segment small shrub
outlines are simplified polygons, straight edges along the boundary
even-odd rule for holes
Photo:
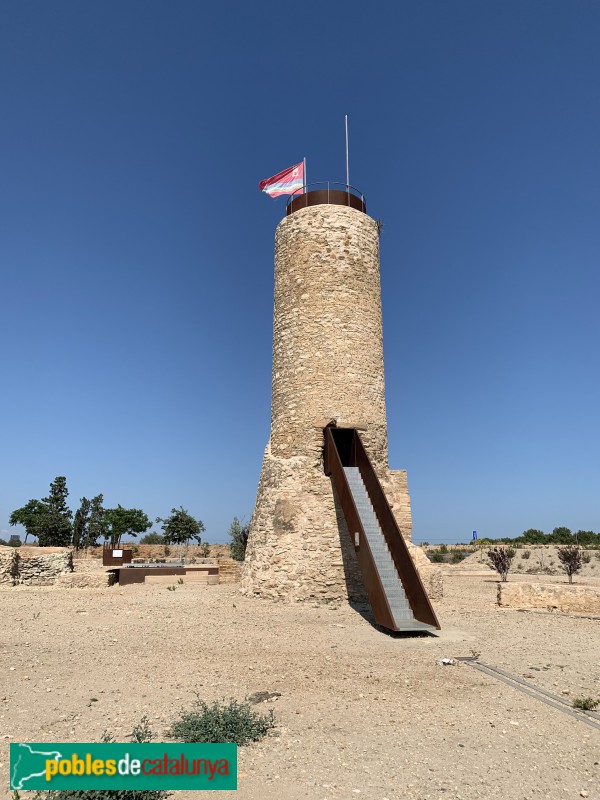
[[[487,554],[490,564],[500,575],[502,582],[506,582],[511,565],[516,552],[513,548],[495,547],[488,551]]]
[[[562,569],[566,572],[570,585],[573,580],[573,575],[580,571],[582,567],[581,551],[577,546],[567,545],[566,547],[557,547],[557,555],[561,563]]]
[[[429,553],[430,560],[435,563],[443,563],[444,561],[444,557],[442,553],[438,552],[434,552],[430,554]]]
[[[590,697],[581,697],[573,699],[573,707],[578,709],[592,711],[596,709],[600,704],[600,700],[595,700]]]
[[[210,544],[206,542],[203,542],[200,548],[200,552],[202,558],[208,558],[210,554]]]
[[[21,538],[17,535],[11,535],[9,540],[8,542],[8,546],[15,547],[15,548],[20,547],[22,546],[22,542]]]
[[[244,561],[249,535],[249,525],[242,525],[238,518],[235,517],[227,534],[231,538],[230,547],[230,552],[232,559],[239,561]]]
[[[600,560],[600,551],[596,551],[594,554],[594,557],[598,560]]]
[[[140,539],[140,544],[145,545],[158,545],[164,543],[164,537],[160,534],[154,531],[152,531]]]
[[[168,591],[174,591],[176,590],[176,586],[175,585],[171,585],[166,587]]]
[[[529,550],[525,550],[521,555],[521,558],[524,559],[529,559],[531,555],[531,553]]]
[[[194,708],[182,714],[181,718],[172,724],[169,734],[172,738],[187,743],[217,743],[222,742],[235,743],[241,746],[262,738],[275,726],[273,710],[267,715],[262,715],[252,710],[248,704],[231,700],[228,705],[221,705],[217,700],[210,706],[198,697]]]
[[[448,553],[448,548],[445,544],[441,544],[439,548],[439,553],[446,554]]]
[[[460,551],[453,551],[451,561],[452,559],[452,563],[458,563],[464,560],[466,554],[464,552]]]
[[[177,582],[177,583],[181,585],[184,584],[184,580],[181,578],[179,578]]]
[[[165,556],[170,556],[171,554],[171,549],[169,546],[165,546],[164,550],[165,554]]]
[[[589,564],[591,560],[591,554],[586,552],[583,552],[581,557],[584,564]]]

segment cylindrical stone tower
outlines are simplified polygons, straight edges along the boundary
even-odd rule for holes
[[[277,228],[275,255],[275,301],[272,392],[271,455],[277,458],[304,457],[314,455],[315,444],[322,447],[320,431],[332,418],[341,426],[363,426],[366,446],[375,465],[382,470],[387,469],[387,434],[385,406],[381,302],[379,263],[379,241],[376,223],[364,213],[344,206],[323,204],[297,211],[284,219]]]
[[[365,599],[363,583],[338,500],[329,477],[323,471],[323,427],[333,422],[339,427],[359,429],[367,452],[387,495],[404,537],[411,539],[410,501],[404,471],[388,471],[387,430],[385,405],[378,224],[361,209],[332,202],[332,194],[347,198],[346,192],[327,193],[327,201],[308,202],[314,192],[303,196],[305,206],[294,211],[295,200],[276,231],[271,437],[265,453],[243,571],[242,590],[247,593],[286,600],[313,600],[325,602],[347,598]]]

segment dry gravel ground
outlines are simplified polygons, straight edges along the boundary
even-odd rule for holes
[[[205,700],[237,698],[262,690],[282,693],[278,701],[257,706],[260,711],[275,708],[277,727],[272,736],[240,751],[238,798],[245,800],[429,798],[599,798],[600,732],[465,665],[442,667],[435,662],[442,657],[470,655],[472,650],[481,651],[481,659],[522,676],[558,695],[600,697],[599,620],[497,609],[495,580],[491,577],[458,575],[445,578],[446,597],[436,605],[444,629],[439,637],[392,637],[379,631],[354,609],[282,605],[240,597],[235,586],[178,586],[174,593],[159,585],[94,590],[64,590],[24,587],[0,590],[2,616],[0,714],[3,745],[0,754],[0,799],[8,798],[8,741],[96,741],[106,729],[123,741],[143,714],[147,714],[160,741],[180,708],[190,707],[197,689]],[[200,793],[179,792],[173,800],[190,800]]]

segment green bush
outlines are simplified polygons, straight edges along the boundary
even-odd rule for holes
[[[210,544],[207,542],[203,542],[200,548],[200,553],[201,557],[206,558],[210,557]]]
[[[235,517],[227,534],[231,538],[230,549],[231,558],[238,561],[244,561],[249,535],[249,525],[242,525],[238,518]]]
[[[156,545],[164,543],[164,537],[160,534],[154,531],[152,531],[140,539],[140,544],[145,545]]]
[[[241,746],[262,738],[275,726],[273,710],[267,715],[262,715],[252,711],[249,704],[231,700],[228,705],[221,705],[217,700],[210,706],[198,697],[192,711],[183,712],[179,720],[172,724],[169,734],[172,738],[187,743],[217,743],[222,742],[235,743]]]
[[[590,697],[582,697],[573,699],[573,707],[583,710],[588,710],[592,711],[597,708],[600,704],[600,700],[595,700]]]
[[[441,544],[439,548],[439,552],[443,554],[447,554],[448,552],[448,548],[445,544]]]
[[[443,554],[439,552],[435,552],[431,553],[428,553],[430,560],[435,563],[443,563],[445,560]]]
[[[458,563],[465,559],[466,554],[464,552],[460,551],[453,551],[452,555],[452,559],[451,559],[453,563]]]
[[[529,559],[531,555],[531,553],[529,550],[525,550],[521,555],[521,558],[524,559]]]
[[[124,789],[102,790],[51,790],[35,793],[34,800],[165,800],[173,796],[171,792],[163,790],[144,790]],[[131,741],[138,743],[150,742],[153,738],[146,715],[138,724],[134,728],[131,735]],[[113,742],[115,738],[106,732],[102,737],[103,742]],[[15,791],[12,800],[20,800],[19,793]]]

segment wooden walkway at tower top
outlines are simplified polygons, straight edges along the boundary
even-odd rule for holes
[[[324,431],[325,438],[324,465],[325,473],[330,476],[338,496],[366,587],[375,620],[381,626],[395,632],[432,632],[441,627],[393,514],[378,478],[356,429],[327,427]]]

